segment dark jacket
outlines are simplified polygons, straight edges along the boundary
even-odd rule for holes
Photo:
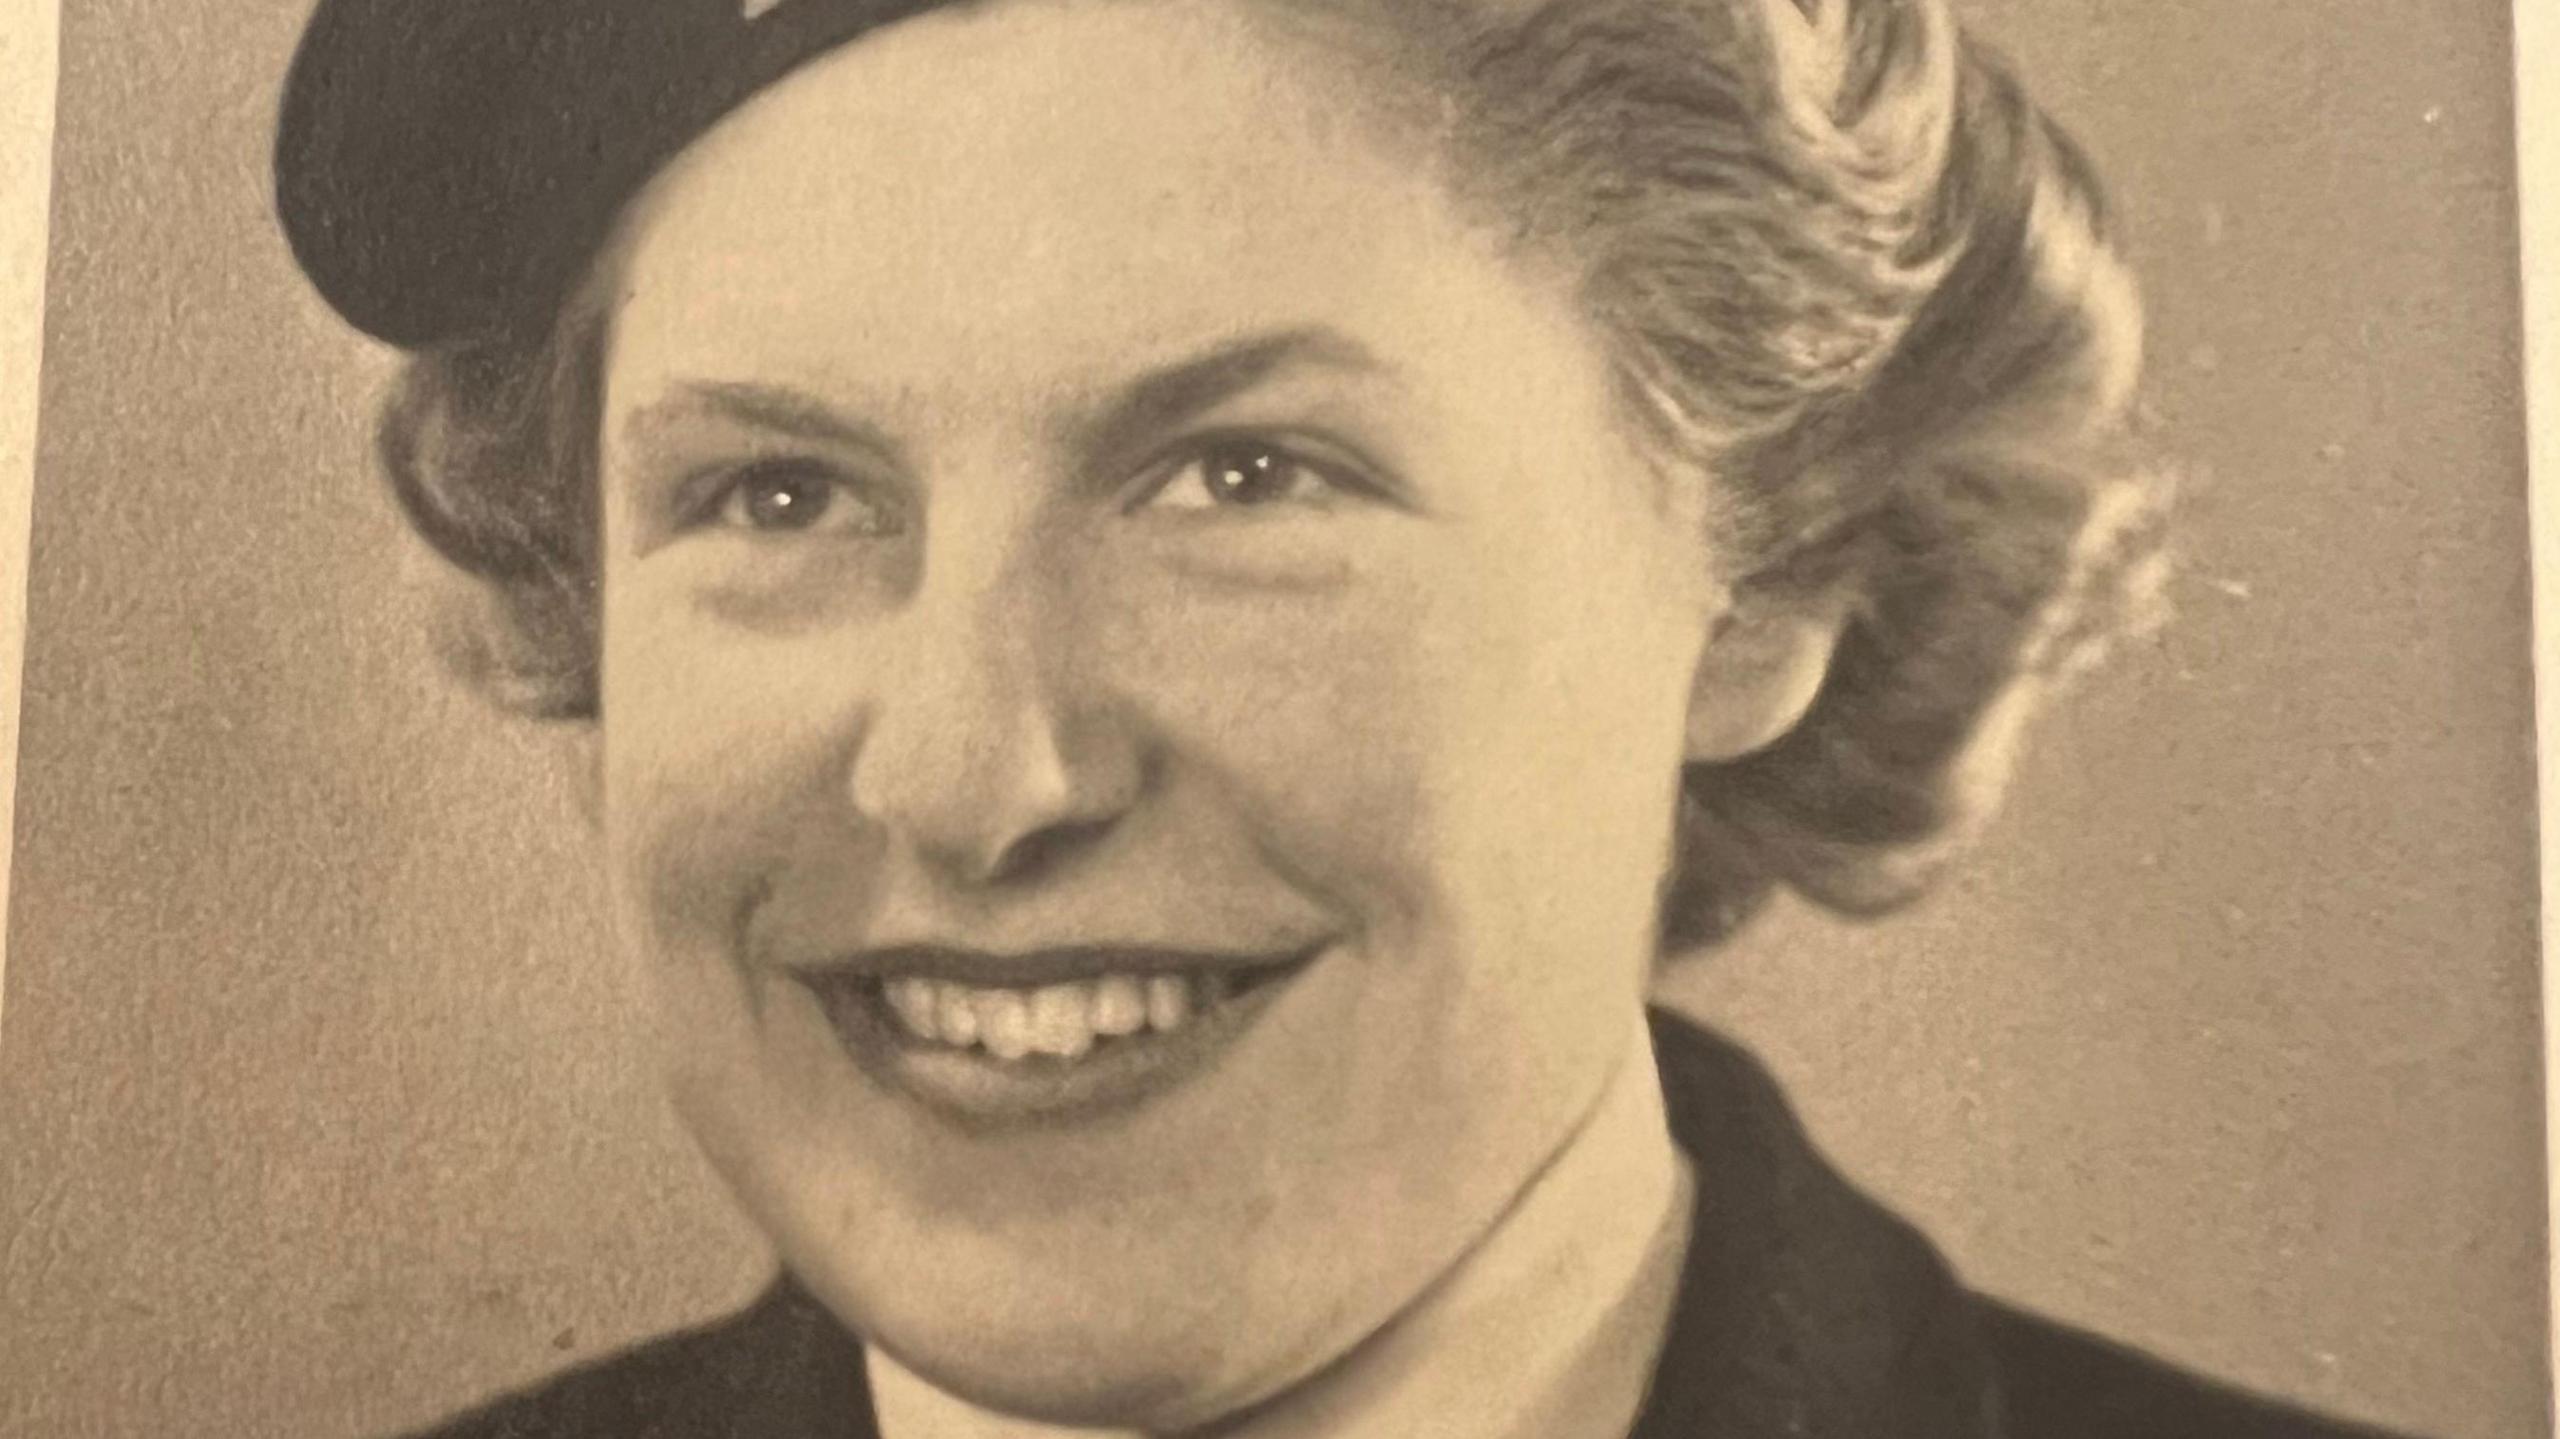
[[[1712,1158],[1715,1183],[1702,1187],[1671,1326],[1633,1439],[2383,1439],[2377,1432],[2327,1420],[2181,1372],[2139,1353],[1965,1291],[1925,1239],[1851,1186],[1816,1154],[1770,1076],[1738,1048],[1682,1019],[1657,1013],[1654,1035],[1673,1131],[1686,1151]],[[438,1439],[876,1439],[858,1343],[787,1279],[740,1315],[610,1356],[435,1430]]]

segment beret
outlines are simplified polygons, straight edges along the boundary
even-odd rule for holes
[[[633,194],[674,155],[742,101],[807,59],[877,27],[947,0],[320,0],[285,78],[275,146],[275,194],[281,226],[301,268],[327,303],[355,328],[396,347],[418,351],[544,330]]]

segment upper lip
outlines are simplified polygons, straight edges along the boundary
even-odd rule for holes
[[[1093,943],[1000,952],[946,943],[929,942],[870,947],[800,967],[805,978],[852,976],[871,979],[924,978],[979,985],[1032,987],[1097,979],[1109,975],[1147,975],[1217,971],[1241,973],[1290,965],[1305,960],[1323,947],[1321,943],[1258,951],[1210,950],[1147,944]]]

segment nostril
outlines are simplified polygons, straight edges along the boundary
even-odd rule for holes
[[[1021,836],[999,853],[982,878],[989,884],[1028,883],[1044,877],[1071,862],[1079,854],[1093,847],[1112,828],[1113,818],[1099,817],[1055,821]]]
[[[919,687],[875,708],[853,737],[842,784],[855,816],[952,885],[975,886],[1030,883],[1101,840],[1140,799],[1147,763],[1133,732],[1116,712],[1100,712],[1082,696],[1022,687],[1019,667],[1002,675],[978,666],[958,688],[947,672],[940,688]]]

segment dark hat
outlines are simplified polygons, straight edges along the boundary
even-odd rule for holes
[[[421,349],[545,328],[625,204],[665,161],[742,101],[803,61],[880,25],[943,4],[946,0],[320,0],[286,79],[275,155],[278,210],[295,256],[322,296],[354,327],[400,348]]]

